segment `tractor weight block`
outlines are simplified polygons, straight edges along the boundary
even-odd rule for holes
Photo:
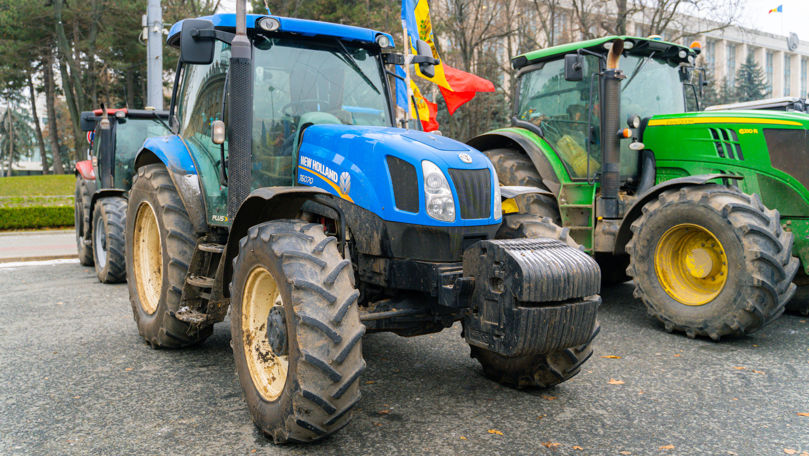
[[[535,354],[545,354],[586,343],[590,338],[596,324],[597,309],[601,301],[599,296],[601,276],[597,263],[587,254],[553,239],[537,238],[533,239],[489,240],[476,243],[463,253],[463,274],[467,289],[471,288],[468,310],[464,318],[464,336],[469,344],[481,347],[508,357]]]

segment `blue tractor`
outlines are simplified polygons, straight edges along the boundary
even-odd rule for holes
[[[406,336],[437,332],[461,320],[464,337],[488,376],[515,387],[549,387],[573,377],[592,352],[590,345],[597,331],[600,273],[596,263],[583,252],[552,239],[526,239],[532,221],[506,224],[501,217],[501,200],[538,189],[498,187],[496,172],[486,156],[466,145],[437,135],[395,128],[386,63],[402,61],[401,55],[391,54],[392,36],[364,28],[265,15],[245,15],[241,0],[237,12],[181,21],[172,27],[167,42],[181,51],[169,114],[172,135],[147,139],[137,156],[126,221],[126,260],[130,299],[140,335],[154,347],[183,347],[205,340],[230,309],[232,347],[241,387],[255,424],[276,442],[319,440],[346,425],[360,397],[359,379],[365,367],[360,342],[366,331],[390,331]]]

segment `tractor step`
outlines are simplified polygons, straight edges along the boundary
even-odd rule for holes
[[[174,317],[179,320],[192,325],[200,325],[204,323],[208,320],[208,314],[197,311],[186,306],[181,308],[176,312],[172,313]]]
[[[209,243],[203,243],[198,246],[199,250],[206,252],[219,254],[223,253],[225,247],[223,244]]]
[[[186,279],[186,283],[192,286],[199,288],[212,288],[214,285],[214,279],[209,277],[201,276],[192,274]]]

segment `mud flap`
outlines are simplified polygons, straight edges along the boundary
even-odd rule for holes
[[[590,338],[596,324],[597,309],[601,301],[599,296],[601,276],[597,263],[585,253],[551,238],[488,240],[475,243],[463,253],[463,286],[468,307],[464,320],[464,336],[468,343],[510,357],[531,354],[545,354],[586,343]]]

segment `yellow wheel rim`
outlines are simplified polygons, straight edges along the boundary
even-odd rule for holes
[[[162,251],[159,228],[154,211],[150,204],[143,202],[138,209],[134,226],[133,245],[133,260],[136,286],[141,306],[144,312],[150,315],[156,311],[160,297],[162,285]]]
[[[717,297],[726,284],[728,272],[727,259],[723,246],[714,234],[702,226],[691,224],[679,224],[666,231],[657,243],[654,259],[655,272],[661,285],[669,296],[683,304],[691,306],[702,306]]]
[[[268,319],[272,308],[278,306],[283,310],[283,303],[276,281],[268,270],[262,267],[256,267],[249,275],[245,284],[242,302],[242,328],[243,336],[242,341],[246,360],[253,384],[263,399],[267,401],[274,401],[280,396],[286,383],[288,368],[288,353],[274,353],[273,349],[268,340]]]

